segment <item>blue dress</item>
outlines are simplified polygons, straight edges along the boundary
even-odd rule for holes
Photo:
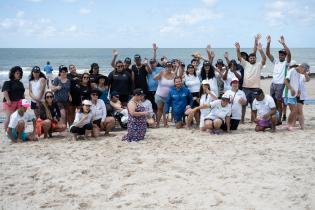
[[[132,116],[128,109],[128,132],[122,139],[123,141],[127,141],[131,142],[132,141],[136,141],[143,140],[145,136],[147,127],[146,118],[146,116],[145,115],[141,116]],[[135,111],[138,112],[143,112],[145,111],[145,107],[140,104],[141,103],[137,103]]]

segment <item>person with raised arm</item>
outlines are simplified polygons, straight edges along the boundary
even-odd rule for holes
[[[275,101],[280,116],[282,116],[283,99],[282,96],[285,85],[284,83],[285,77],[287,74],[288,68],[290,64],[291,60],[291,53],[285,42],[285,40],[283,36],[280,37],[279,42],[283,47],[283,49],[279,50],[278,53],[278,59],[275,59],[271,53],[270,54],[270,49],[271,37],[269,34],[266,39],[267,39],[267,41],[266,54],[270,61],[274,64],[273,75],[272,83],[270,87],[270,94],[273,98]],[[281,124],[281,119],[280,117],[278,124]]]
[[[261,62],[256,62],[256,54],[254,53],[249,54],[249,61],[246,61],[241,55],[240,49],[240,45],[237,41],[235,44],[238,59],[241,61],[241,65],[243,66],[244,70],[244,75],[243,90],[245,93],[247,100],[248,104],[249,102],[252,109],[252,103],[254,99],[254,94],[260,87],[260,81],[261,71],[263,67],[266,63],[266,56],[264,52],[263,51],[262,44],[258,42],[257,48],[260,54],[262,59]],[[251,118],[251,122],[255,121],[253,120],[255,119]]]
[[[137,89],[139,88],[143,90],[145,94],[148,92],[147,75],[152,72],[152,70],[148,63],[148,61],[145,57],[143,64],[141,61],[141,56],[138,54],[137,53],[134,57],[135,64],[134,65],[133,64],[131,69],[134,74],[134,88]]]

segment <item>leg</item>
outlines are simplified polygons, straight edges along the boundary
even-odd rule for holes
[[[92,136],[96,138],[99,137],[100,133],[100,129],[97,124],[93,124],[92,132]]]
[[[298,118],[301,129],[304,130],[304,116],[303,109],[303,105],[302,103],[298,103],[297,107],[298,105]]]
[[[222,120],[220,119],[216,119],[213,121],[213,125],[214,129],[219,129],[220,128],[222,124]]]
[[[287,105],[283,104],[282,111],[282,113],[283,115],[279,117],[282,117],[282,121],[286,121],[288,119],[286,117]]]
[[[244,124],[245,120],[246,106],[245,104],[243,107],[242,105],[242,112],[241,123]]]
[[[114,117],[106,117],[105,122],[103,124],[103,129],[105,129],[105,136],[107,133],[108,135],[110,131],[112,131],[115,126],[115,121]]]
[[[297,105],[295,104],[289,104],[290,111],[291,111],[288,118],[288,127],[289,125],[288,129],[290,129],[291,126],[291,129],[294,125],[295,124],[298,111]]]
[[[62,123],[66,124],[66,111],[64,107],[60,109],[61,117],[61,119],[60,119]]]
[[[51,120],[47,119],[47,120],[42,121],[42,127],[44,131],[44,138],[47,138],[48,136],[48,134],[51,128]]]
[[[163,103],[159,103],[158,105],[157,103],[157,127],[159,127],[160,121],[163,113],[164,105]],[[164,115],[163,118],[164,120]]]
[[[276,126],[278,122],[277,123],[277,119],[276,115],[272,115],[271,120],[271,124],[272,122],[271,126],[272,132],[275,132],[276,130]]]
[[[75,111],[76,107],[72,105],[68,106],[68,111],[67,109],[68,114],[67,121],[68,121],[68,125],[71,126],[74,120],[75,115]]]
[[[207,129],[208,129],[212,130],[213,128],[213,121],[209,119],[205,120],[204,124],[204,128]]]
[[[17,133],[17,142],[22,142],[22,135],[25,129],[25,125],[24,121],[20,120],[22,121],[19,121],[15,129]]]

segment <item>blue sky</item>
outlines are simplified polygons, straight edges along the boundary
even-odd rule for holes
[[[265,46],[265,36],[270,33],[272,39],[272,47],[279,47],[277,41],[280,35],[284,35],[290,47],[315,47],[315,0],[275,0],[255,1],[241,0],[237,1],[217,0],[197,0],[193,1],[179,0],[136,0],[130,1],[112,0],[15,0],[8,1],[4,0],[0,2],[0,47],[43,47],[70,48],[74,47],[91,48],[123,48],[136,47],[143,48],[150,47],[154,41],[162,48],[173,47],[181,48],[192,47],[204,47],[209,43],[214,47],[234,47],[235,41],[239,41],[242,47],[252,47],[254,34],[262,33],[262,42]]]

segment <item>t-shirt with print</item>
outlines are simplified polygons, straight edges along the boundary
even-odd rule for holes
[[[260,79],[262,67],[263,67],[261,63],[259,62],[254,63],[256,64],[251,64],[247,61],[242,58],[241,61],[241,65],[243,66],[244,70],[244,76],[243,83],[243,87],[248,88],[260,88]]]
[[[240,99],[242,99],[246,100],[246,96],[244,92],[242,90],[238,90],[235,94],[235,92],[231,90],[228,90],[224,93],[226,94],[230,97],[231,103],[231,110],[232,108],[231,115],[232,113],[231,119],[233,119],[240,120],[242,115],[242,106],[239,102]]]
[[[280,62],[279,60],[275,59],[274,58],[273,65],[274,63],[273,76],[272,83],[277,84],[284,84],[285,76],[285,72],[286,72],[289,65],[287,62],[287,61]]]
[[[200,106],[207,104],[209,104],[217,99],[213,98],[210,94],[203,94],[200,99]],[[202,118],[204,119],[204,117],[206,117],[209,113],[210,115],[210,109],[208,108],[203,108],[205,109],[200,109],[200,113]],[[216,96],[216,94],[212,91],[210,91],[212,94]]]
[[[265,95],[264,99],[261,101],[256,100],[258,99],[254,99],[252,107],[252,110],[257,110],[257,114],[258,118],[261,118],[266,114],[276,107],[274,100],[270,95]]]
[[[299,88],[300,80],[300,78],[301,74],[297,72],[295,68],[293,68],[289,70],[287,74],[286,79],[290,81],[289,82],[291,86],[295,91],[295,93],[296,94],[292,95],[290,90],[286,87],[288,86],[285,87],[283,93],[283,97],[294,98],[297,96]]]
[[[223,119],[221,120],[225,121],[225,117],[230,116],[231,114],[231,106],[232,105],[228,104],[224,107],[222,106],[221,101],[222,100],[216,100],[212,102],[210,102],[210,113],[206,118],[214,120],[215,119]]]
[[[61,89],[56,91],[54,94],[54,97],[57,102],[67,102],[69,97],[71,83],[69,79],[66,79],[68,80],[64,83],[60,81],[62,80],[58,77],[56,77],[53,81],[53,85],[56,86],[61,86]]]
[[[26,111],[22,117],[19,113],[19,110],[16,110],[10,117],[10,119],[8,127],[11,128],[16,128],[17,125],[19,121],[23,120],[26,126],[27,122],[32,120],[35,119],[35,116],[27,112]]]

